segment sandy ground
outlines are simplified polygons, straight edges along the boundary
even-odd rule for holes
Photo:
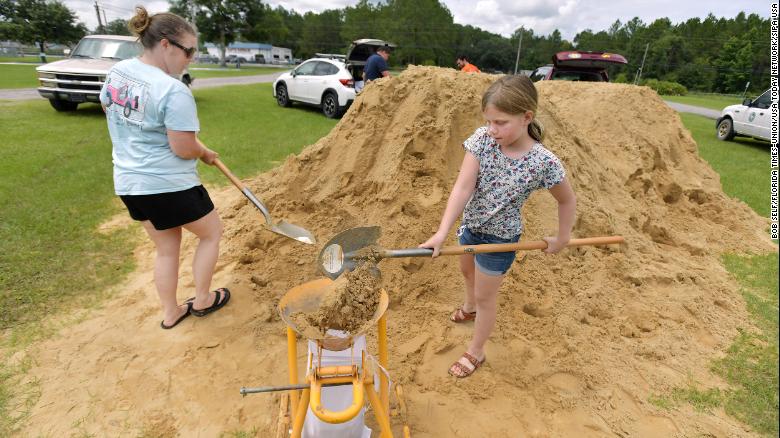
[[[726,437],[753,436],[749,429],[719,410],[702,414],[685,405],[665,411],[647,402],[649,397],[695,381],[706,387],[725,387],[708,369],[713,358],[721,357],[739,328],[752,330],[738,287],[718,260],[722,252],[761,253],[777,250],[766,237],[767,220],[722,192],[718,176],[697,154],[697,147],[675,113],[650,89],[628,85],[540,82],[540,118],[549,132],[544,144],[562,158],[579,199],[574,237],[620,234],[628,241],[622,246],[572,248],[552,257],[535,251],[514,265],[502,287],[497,327],[487,347],[487,364],[469,379],[457,380],[447,375],[448,366],[465,350],[472,326],[450,324],[448,314],[461,301],[462,285],[455,258],[385,260],[380,263],[384,289],[389,293],[388,327],[392,380],[403,383],[410,412],[409,423],[414,437],[602,437]],[[101,436],[218,436],[224,432],[256,429],[258,437],[274,436],[278,395],[239,396],[239,387],[286,383],[285,328],[274,307],[287,289],[320,276],[316,267],[317,247],[301,245],[263,230],[261,215],[232,188],[211,191],[226,226],[214,287],[229,286],[234,293],[230,305],[206,318],[189,318],[171,332],[159,329],[160,312],[153,284],[151,245],[143,243],[137,250],[139,269],[117,288],[116,296],[88,318],[25,352],[38,360],[28,376],[39,381],[42,392],[20,436],[68,436],[86,432]],[[478,99],[493,78],[434,68],[412,67],[399,76],[371,84],[329,135],[275,169],[245,182],[269,206],[274,216],[311,229],[322,244],[339,231],[360,225],[379,225],[384,229],[379,244],[386,248],[415,247],[435,230],[464,153],[460,143],[482,123]],[[556,203],[549,194],[539,191],[523,209],[527,240],[535,240],[556,231]],[[179,299],[193,295],[189,269],[182,269]],[[186,267],[195,247],[188,236],[182,256]],[[306,348],[301,340],[299,350],[301,369]]]

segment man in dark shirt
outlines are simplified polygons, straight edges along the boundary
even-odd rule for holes
[[[387,63],[390,53],[390,46],[383,46],[378,48],[376,53],[371,55],[368,59],[365,66],[363,76],[364,76],[364,80],[369,81],[375,80],[384,77],[389,76],[389,73]]]

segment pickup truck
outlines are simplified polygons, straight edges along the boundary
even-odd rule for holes
[[[718,140],[727,141],[732,139],[736,136],[747,136],[769,141],[770,137],[771,112],[770,108],[771,104],[771,94],[769,89],[754,100],[747,98],[740,104],[728,106],[722,110],[721,116],[717,119],[716,126],[716,132]]]
[[[46,64],[36,68],[40,85],[38,91],[41,96],[49,100],[52,107],[58,111],[75,111],[80,103],[91,102],[100,103],[99,94],[109,70],[116,62],[140,55],[143,49],[136,37],[130,36],[106,35],[91,35],[83,38],[67,59]],[[188,87],[193,80],[187,70],[180,78]]]

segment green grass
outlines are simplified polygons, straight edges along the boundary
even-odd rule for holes
[[[132,251],[138,240],[144,238],[137,227],[105,235],[96,232],[96,227],[114,214],[123,212],[113,193],[111,147],[103,114],[98,105],[84,104],[75,113],[56,113],[44,99],[18,102],[0,102],[1,147],[3,158],[0,162],[0,272],[0,321],[2,356],[0,360],[0,436],[8,436],[36,396],[35,387],[22,387],[24,368],[10,363],[9,358],[30,342],[49,333],[40,327],[47,315],[68,314],[76,309],[93,307],[106,297],[111,286],[120,282],[133,267]],[[270,84],[203,89],[195,91],[203,139],[239,177],[247,177],[268,169],[327,134],[337,121],[325,118],[318,110],[303,107],[279,108],[272,97]],[[222,185],[230,183],[215,168],[200,165],[203,182]]]
[[[712,109],[720,111],[727,106],[737,104],[742,102],[743,98],[736,96],[709,94],[698,94],[692,93],[685,96],[661,96],[664,100]],[[754,98],[755,96],[748,95],[748,97]]]
[[[771,436],[778,435],[778,394],[780,390],[778,383],[778,267],[780,260],[777,253],[764,255],[746,256],[727,254],[722,257],[723,264],[738,282],[752,320],[759,330],[742,330],[728,349],[725,357],[712,363],[711,369],[731,386],[726,390],[700,388],[693,382],[686,387],[673,389],[670,394],[653,395],[648,401],[664,410],[687,402],[700,411],[708,411],[716,407],[723,407],[728,414],[751,426],[757,432]],[[713,121],[697,115],[681,114],[684,123],[699,145],[699,153],[721,176],[721,181],[725,192],[744,201],[759,214],[767,217],[770,208],[769,161],[769,144],[755,140],[739,138],[731,142],[721,142],[715,138]]]
[[[683,123],[691,132],[699,147],[699,153],[720,175],[724,192],[745,202],[759,214],[767,218],[770,211],[770,171],[769,164],[770,154],[769,143],[751,138],[737,137],[732,141],[720,141],[716,138],[715,121],[698,115],[684,113],[680,113]]]
[[[36,88],[38,85],[37,75],[35,69],[36,65],[0,65],[0,89]]]

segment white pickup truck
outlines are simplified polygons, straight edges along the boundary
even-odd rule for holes
[[[91,35],[83,38],[67,59],[46,64],[36,68],[40,85],[38,91],[41,96],[49,100],[53,108],[59,111],[75,111],[80,103],[89,102],[100,103],[99,94],[108,71],[116,62],[140,55],[143,50],[136,37],[130,36],[106,35]],[[189,72],[185,71],[180,79],[188,86],[192,81]]]
[[[769,141],[770,139],[771,107],[771,94],[769,89],[754,100],[747,98],[740,104],[728,106],[722,110],[721,117],[717,119],[716,125],[716,129],[718,140],[727,141],[732,139],[736,136],[743,136],[752,137]]]

